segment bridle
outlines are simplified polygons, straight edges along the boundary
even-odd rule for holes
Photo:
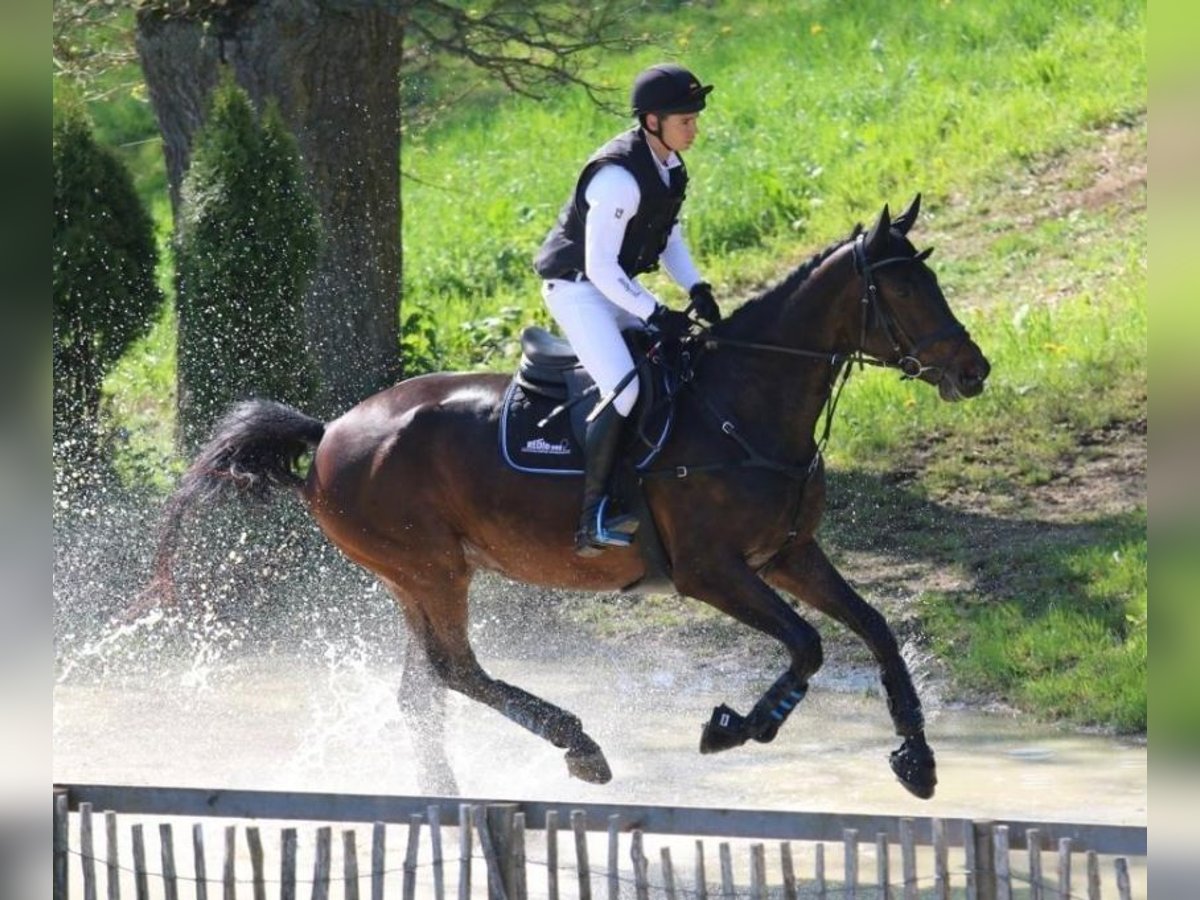
[[[734,465],[767,468],[805,481],[819,464],[830,435],[837,404],[855,363],[897,369],[906,381],[936,372],[935,384],[944,378],[945,366],[924,364],[920,355],[925,349],[941,341],[957,337],[951,356],[969,336],[965,327],[958,321],[914,341],[881,301],[874,274],[878,269],[888,266],[921,262],[931,254],[929,249],[910,256],[895,256],[872,262],[867,258],[864,234],[855,236],[852,252],[855,269],[864,282],[860,306],[862,311],[858,348],[850,352],[820,351],[715,336],[706,331],[694,336],[695,344],[702,349],[730,348],[779,353],[822,360],[830,364],[830,380],[823,413],[824,425],[813,456],[807,464],[796,466],[768,459],[758,452],[741,436],[733,422],[721,413],[703,393],[693,392],[704,408],[719,423],[721,431],[740,445],[747,456]],[[883,359],[866,352],[865,347],[868,334],[873,326],[881,329],[892,348],[893,358]],[[682,478],[693,472],[729,468],[731,464],[676,467],[675,476]],[[670,474],[668,470],[643,474]],[[686,377],[682,383],[689,384],[691,379]]]
[[[959,338],[948,356],[952,356],[969,337],[967,329],[956,320],[943,328],[917,340],[912,339],[899,322],[880,301],[874,277],[874,271],[889,265],[923,262],[930,255],[932,247],[911,256],[895,256],[872,262],[867,259],[864,234],[858,234],[853,245],[853,259],[856,270],[863,279],[864,291],[861,301],[862,312],[858,356],[860,366],[863,362],[899,369],[905,379],[913,379],[929,374],[936,374],[935,383],[941,382],[946,368],[942,365],[925,365],[919,355],[930,346],[944,340]],[[894,360],[880,360],[865,355],[865,349],[869,320],[874,320],[888,338],[895,356]],[[902,343],[908,346],[908,351],[902,350]]]
[[[872,262],[867,258],[864,235],[859,233],[853,243],[853,263],[863,282],[863,292],[860,303],[861,321],[858,348],[848,353],[833,351],[818,351],[760,342],[744,341],[702,333],[698,338],[705,348],[714,349],[721,346],[778,353],[827,360],[835,368],[843,363],[858,364],[860,368],[869,365],[900,370],[904,380],[916,379],[928,374],[936,375],[934,383],[940,382],[945,372],[945,365],[928,365],[921,360],[920,354],[929,347],[941,341],[957,337],[958,341],[947,356],[952,356],[969,337],[969,332],[958,320],[930,334],[914,340],[880,300],[874,274],[879,269],[887,266],[922,262],[932,253],[932,247],[911,256],[895,256]],[[864,348],[872,323],[884,333],[893,351],[893,359],[884,359],[868,354]]]

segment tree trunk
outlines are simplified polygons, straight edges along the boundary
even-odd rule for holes
[[[274,100],[298,142],[305,169],[321,215],[323,242],[318,268],[304,302],[304,327],[309,352],[321,379],[319,415],[330,416],[396,381],[400,375],[398,323],[401,262],[399,172],[400,137],[399,92],[402,22],[395,12],[360,5],[306,0],[245,0],[225,6],[229,13],[202,13],[203,18],[171,15],[153,7],[143,7],[138,17],[137,48],[163,139],[172,207],[178,219],[181,183],[189,163],[193,136],[202,123],[223,62],[259,108]]]

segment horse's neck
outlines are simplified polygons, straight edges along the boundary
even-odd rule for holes
[[[716,396],[737,422],[760,423],[756,431],[769,432],[777,444],[777,452],[801,459],[814,447],[813,428],[841,366],[834,365],[833,356],[850,352],[853,329],[848,319],[856,307],[850,299],[846,268],[848,261],[835,253],[785,296],[769,298],[742,323],[731,320],[728,335],[733,339],[774,346],[779,350],[720,348],[707,363],[701,388]],[[806,351],[799,355],[788,350]]]

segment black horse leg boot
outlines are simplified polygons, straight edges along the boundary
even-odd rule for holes
[[[609,478],[619,449],[623,419],[614,407],[608,406],[587,426],[584,450],[585,462],[583,507],[574,550],[581,556],[596,556],[609,546],[629,546],[638,523],[636,517],[630,515],[608,516],[609,499],[607,493]]]

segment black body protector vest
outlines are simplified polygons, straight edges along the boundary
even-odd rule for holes
[[[634,176],[641,192],[637,213],[628,223],[618,258],[619,266],[631,278],[657,268],[659,259],[678,217],[686,192],[687,174],[681,158],[679,167],[671,172],[671,185],[664,184],[652,151],[641,128],[635,128],[612,139],[589,158],[578,179],[573,194],[568,200],[534,260],[534,268],[542,278],[572,278],[585,270],[585,226],[588,207],[585,194],[589,182],[599,168],[606,164],[620,165]]]

